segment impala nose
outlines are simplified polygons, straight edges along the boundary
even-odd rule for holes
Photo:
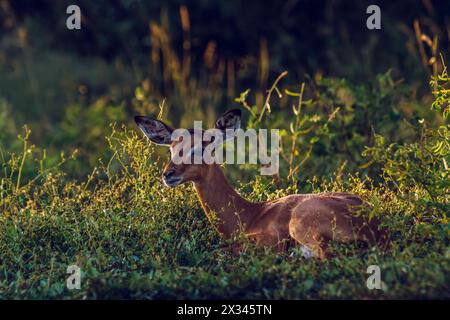
[[[174,175],[175,171],[176,170],[171,169],[169,170],[164,172],[163,174],[163,178],[166,179],[167,179]]]

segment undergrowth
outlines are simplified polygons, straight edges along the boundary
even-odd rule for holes
[[[418,138],[415,142],[385,142],[390,132],[350,140],[345,143],[346,153],[367,137],[364,164],[350,176],[344,162],[335,167],[334,174],[327,177],[307,179],[306,185],[299,182],[307,160],[313,162],[321,155],[310,151],[318,144],[326,145],[334,139],[345,142],[341,130],[353,122],[352,109],[365,99],[346,91],[339,94],[347,97],[333,102],[326,117],[306,108],[319,107],[327,108],[327,97],[342,89],[342,83],[322,83],[329,90],[312,100],[303,100],[304,84],[297,91],[285,90],[283,94],[299,99],[292,111],[294,115],[287,124],[291,133],[283,136],[285,168],[277,184],[267,177],[236,185],[243,195],[256,202],[298,192],[347,191],[361,196],[370,206],[370,214],[381,219],[390,232],[390,246],[385,250],[374,248],[363,250],[355,246],[333,244],[334,258],[326,261],[302,258],[295,248],[283,255],[278,255],[266,248],[256,248],[249,242],[240,255],[232,255],[227,242],[221,239],[205,218],[190,184],[171,189],[162,186],[160,162],[153,146],[135,130],[112,125],[107,141],[110,157],[98,160],[97,165],[85,179],[73,179],[67,171],[67,162],[76,161],[76,153],[48,158],[46,150],[35,146],[30,141],[30,131],[25,127],[20,139],[22,152],[1,151],[0,216],[0,298],[63,298],[94,299],[117,298],[159,299],[176,298],[290,299],[313,298],[450,298],[449,223],[449,179],[448,79],[444,70],[443,75],[432,82],[437,102],[432,106],[442,115],[442,124],[435,128],[422,119],[419,126],[412,129]],[[270,96],[261,108],[248,104],[246,91],[238,100],[250,114],[250,126],[257,127],[284,119],[269,107]],[[370,264],[380,266],[384,290],[369,290],[366,284]],[[81,289],[67,290],[67,267],[75,264],[82,269]],[[360,132],[373,132],[384,117],[375,114]],[[23,178],[24,167],[35,176]],[[363,168],[374,168],[378,174],[373,176]],[[270,92],[282,93],[275,83]],[[378,81],[389,81],[386,75]]]

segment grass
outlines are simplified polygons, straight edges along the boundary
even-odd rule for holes
[[[256,202],[294,193],[333,191],[352,191],[370,204],[369,214],[378,216],[390,231],[391,246],[385,250],[331,244],[335,258],[326,261],[308,260],[291,252],[281,255],[246,242],[245,250],[238,256],[230,254],[230,243],[220,238],[206,218],[190,185],[169,189],[161,184],[162,153],[130,126],[107,126],[111,122],[128,122],[134,113],[159,115],[170,119],[173,125],[186,125],[197,119],[212,122],[220,104],[235,94],[234,62],[224,61],[193,74],[188,52],[180,59],[173,48],[166,25],[153,23],[151,27],[152,46],[150,75],[141,81],[131,98],[116,88],[124,79],[107,67],[110,83],[102,77],[85,85],[95,90],[95,83],[107,86],[107,93],[101,87],[88,98],[70,97],[56,120],[50,118],[45,121],[47,106],[35,109],[41,113],[32,124],[33,135],[26,126],[18,139],[14,138],[18,131],[11,119],[19,117],[14,106],[30,104],[0,99],[0,298],[5,299],[276,299],[329,299],[450,298],[449,202],[450,174],[448,167],[450,151],[450,129],[448,124],[450,80],[445,69],[438,76],[436,60],[431,82],[433,98],[419,100],[387,71],[362,85],[356,85],[342,79],[325,78],[318,74],[303,83],[293,85],[284,83],[287,73],[281,73],[265,97],[262,90],[245,91],[234,101],[242,106],[249,127],[281,129],[282,147],[279,175],[274,179],[256,176],[256,166],[225,167],[233,183],[244,196]],[[55,76],[49,83],[58,82],[63,69],[55,57],[49,57],[54,63],[38,63],[31,72],[37,78]],[[82,274],[80,290],[70,290],[66,288],[67,268],[72,265],[80,266]],[[366,285],[370,265],[380,266],[384,290],[369,290]],[[262,75],[268,75],[268,58],[261,54],[260,84],[267,81]],[[11,84],[12,88],[24,80],[7,77],[0,80]],[[79,78],[92,74],[90,62],[82,71]],[[205,65],[217,58],[213,50],[205,59]],[[158,103],[167,95],[166,108],[158,108]],[[58,96],[72,91],[57,87]],[[124,92],[132,91],[129,78]],[[67,153],[68,146],[78,148]],[[24,110],[19,119],[27,118]]]
[[[0,297],[18,299],[106,299],[111,298],[130,299],[208,299],[212,298],[255,299],[350,298],[449,298],[449,224],[422,222],[415,217],[421,190],[416,190],[416,202],[385,186],[375,186],[369,180],[353,177],[326,182],[312,182],[315,190],[345,190],[357,193],[376,207],[374,214],[381,214],[392,233],[392,245],[386,252],[375,249],[362,251],[354,247],[334,245],[336,258],[327,261],[305,260],[299,256],[277,255],[268,249],[255,248],[249,243],[242,255],[233,256],[225,242],[215,233],[202,212],[190,185],[167,190],[160,182],[160,169],[157,163],[149,160],[156,150],[135,132],[124,128],[112,132],[108,139],[113,157],[108,163],[102,163],[83,181],[71,181],[64,175],[63,165],[40,173],[38,177],[16,188],[15,179],[2,178],[0,204]],[[251,199],[279,196],[297,191],[293,187],[277,191],[268,180],[258,178],[251,183],[240,186],[240,190]],[[378,265],[387,290],[369,290],[366,286],[368,265]],[[67,266],[77,264],[82,270],[81,290],[66,289]],[[35,150],[29,154],[30,159],[40,153]],[[11,162],[3,170],[14,167]],[[18,163],[22,163],[22,157],[16,157]]]

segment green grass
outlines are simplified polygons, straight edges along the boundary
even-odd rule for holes
[[[332,191],[347,191],[359,195],[370,205],[367,213],[380,219],[390,232],[390,245],[388,249],[373,248],[368,250],[351,245],[332,244],[334,258],[326,261],[306,260],[293,249],[279,256],[267,248],[258,248],[244,241],[246,247],[240,255],[231,255],[231,241],[224,241],[207,220],[190,185],[169,189],[161,184],[161,168],[166,156],[161,148],[157,148],[127,123],[119,128],[108,123],[115,121],[129,123],[133,113],[160,115],[170,119],[170,110],[147,103],[159,99],[148,89],[138,87],[129,109],[101,99],[86,106],[76,104],[65,106],[62,121],[52,125],[45,140],[39,132],[36,141],[28,128],[16,139],[17,129],[10,120],[14,109],[6,101],[0,100],[0,299],[101,299],[114,298],[137,299],[219,299],[285,299],[326,298],[331,299],[450,298],[450,219],[450,170],[450,128],[448,122],[450,80],[444,68],[442,75],[433,77],[431,83],[434,102],[416,101],[406,94],[407,90],[392,79],[389,72],[377,77],[367,85],[353,85],[342,79],[320,78],[314,84],[295,86],[283,84],[284,72],[271,88],[266,99],[247,90],[234,101],[242,105],[248,127],[280,129],[283,145],[280,161],[280,175],[274,178],[257,176],[258,166],[229,166],[224,169],[238,190],[250,200],[261,201],[296,193]],[[175,99],[169,102],[172,108],[178,99],[190,102],[185,115],[175,111],[179,123],[188,123],[193,118],[210,120],[217,111],[209,106],[206,113],[195,107],[205,101],[215,101],[201,84],[184,96],[181,83]],[[367,269],[371,264],[380,266],[384,290],[369,290],[366,285]],[[82,269],[81,290],[67,290],[67,267],[75,264]],[[224,93],[216,87],[212,94],[218,98]],[[32,127],[41,127],[37,120]]]
[[[17,175],[6,178],[14,166],[12,162],[5,166],[0,191],[0,297],[4,299],[41,299],[54,298],[105,299],[109,298],[154,299],[184,298],[189,299],[231,298],[238,299],[371,298],[450,298],[449,226],[438,216],[419,217],[421,207],[417,203],[424,194],[420,186],[414,192],[414,197],[407,197],[387,186],[374,186],[370,180],[353,177],[326,182],[313,182],[315,190],[346,190],[358,194],[375,206],[373,214],[381,215],[391,231],[392,246],[384,252],[376,248],[366,251],[350,246],[333,245],[336,257],[327,261],[307,260],[299,256],[277,255],[269,249],[255,248],[250,242],[242,254],[235,256],[230,253],[229,244],[223,241],[208,222],[200,208],[191,186],[182,186],[175,189],[164,188],[160,180],[161,171],[157,162],[149,160],[154,153],[154,148],[136,132],[124,129],[113,132],[109,139],[113,159],[105,164],[100,163],[92,175],[81,181],[73,181],[65,176],[63,166],[41,172],[37,178],[24,183],[18,188],[15,183]],[[239,188],[250,199],[279,196],[297,191],[294,187],[276,191],[269,179],[258,179]],[[366,286],[368,265],[378,265],[387,290],[369,290]],[[67,266],[77,264],[82,270],[81,290],[66,289]],[[36,149],[28,157],[38,156]],[[22,157],[16,157],[20,166]]]
[[[0,53],[0,299],[77,299],[116,298],[153,299],[186,298],[285,299],[328,298],[333,299],[450,298],[450,168],[450,78],[438,51],[445,51],[444,26],[436,22],[433,33],[441,28],[439,45],[436,37],[418,30],[402,35],[408,22],[397,15],[395,6],[384,13],[386,30],[368,35],[365,28],[354,29],[353,18],[334,29],[336,20],[330,11],[351,13],[346,6],[327,10],[317,34],[296,26],[299,20],[288,10],[279,14],[268,29],[272,37],[255,37],[256,47],[244,41],[237,52],[224,54],[229,39],[247,38],[269,10],[259,5],[253,16],[242,19],[237,11],[238,31],[208,38],[201,29],[216,30],[199,14],[204,6],[174,8],[176,16],[153,1],[148,5],[120,10],[119,25],[114,8],[106,12],[85,3],[86,17],[104,22],[87,24],[84,33],[56,32],[52,21],[63,22],[58,6],[32,16],[6,1],[3,49]],[[378,217],[390,231],[390,247],[384,250],[332,244],[335,258],[325,261],[303,259],[294,249],[281,256],[248,242],[239,256],[230,254],[231,241],[224,241],[208,222],[190,185],[169,189],[161,184],[161,169],[168,151],[150,145],[132,122],[134,114],[160,116],[173,127],[190,126],[195,119],[210,124],[223,109],[237,107],[244,111],[244,123],[251,128],[279,129],[282,137],[279,177],[261,177],[257,166],[226,166],[226,174],[242,195],[257,202],[289,194],[330,191],[350,191],[360,196],[371,206],[367,213]],[[366,285],[369,265],[379,265],[385,290],[369,290]],[[67,267],[75,264],[82,269],[81,290],[66,289]],[[191,13],[192,28],[178,25],[180,15]],[[421,21],[427,15],[420,6],[410,12]],[[369,41],[345,45],[349,34]],[[424,92],[426,70],[431,74],[431,92]],[[286,66],[292,73],[283,72],[269,89],[267,84]],[[87,43],[92,53],[69,49]],[[223,6],[229,14],[240,8],[228,2]],[[296,78],[306,70],[315,72],[298,83]],[[105,54],[109,47],[117,48],[107,60]],[[307,10],[299,14],[318,18]],[[96,27],[115,25],[100,32]],[[297,31],[306,33],[298,42]],[[346,79],[332,78],[327,75],[342,75]]]

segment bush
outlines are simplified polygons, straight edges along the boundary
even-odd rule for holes
[[[356,246],[331,245],[336,257],[328,261],[306,260],[299,255],[277,255],[269,249],[255,248],[250,242],[239,256],[231,255],[228,243],[219,237],[206,219],[190,186],[167,189],[161,184],[159,160],[152,145],[134,131],[123,126],[119,131],[113,126],[107,140],[111,156],[107,163],[101,160],[85,180],[73,180],[63,171],[67,161],[77,161],[63,157],[53,166],[45,165],[45,152],[29,145],[29,130],[22,135],[23,152],[4,157],[0,193],[0,294],[2,298],[137,298],[142,299],[193,298],[276,299],[321,298],[449,298],[449,226],[446,214],[448,210],[448,169],[444,165],[448,153],[435,145],[446,139],[439,130],[426,129],[419,143],[385,146],[381,137],[377,136],[375,145],[365,150],[372,163],[380,163],[383,173],[381,182],[357,175],[346,177],[340,169],[329,179],[311,178],[310,187],[314,192],[344,190],[358,194],[372,206],[371,215],[377,215],[391,231],[391,246],[385,251],[376,248],[362,250]],[[287,189],[278,189],[266,179],[258,178],[238,188],[250,199],[262,200],[300,191],[298,185],[292,183]],[[380,265],[385,290],[369,290],[366,286],[368,265]],[[65,284],[67,267],[74,264],[81,266],[82,282],[80,290],[68,290]],[[35,168],[36,177],[21,181],[21,172],[27,165]]]

